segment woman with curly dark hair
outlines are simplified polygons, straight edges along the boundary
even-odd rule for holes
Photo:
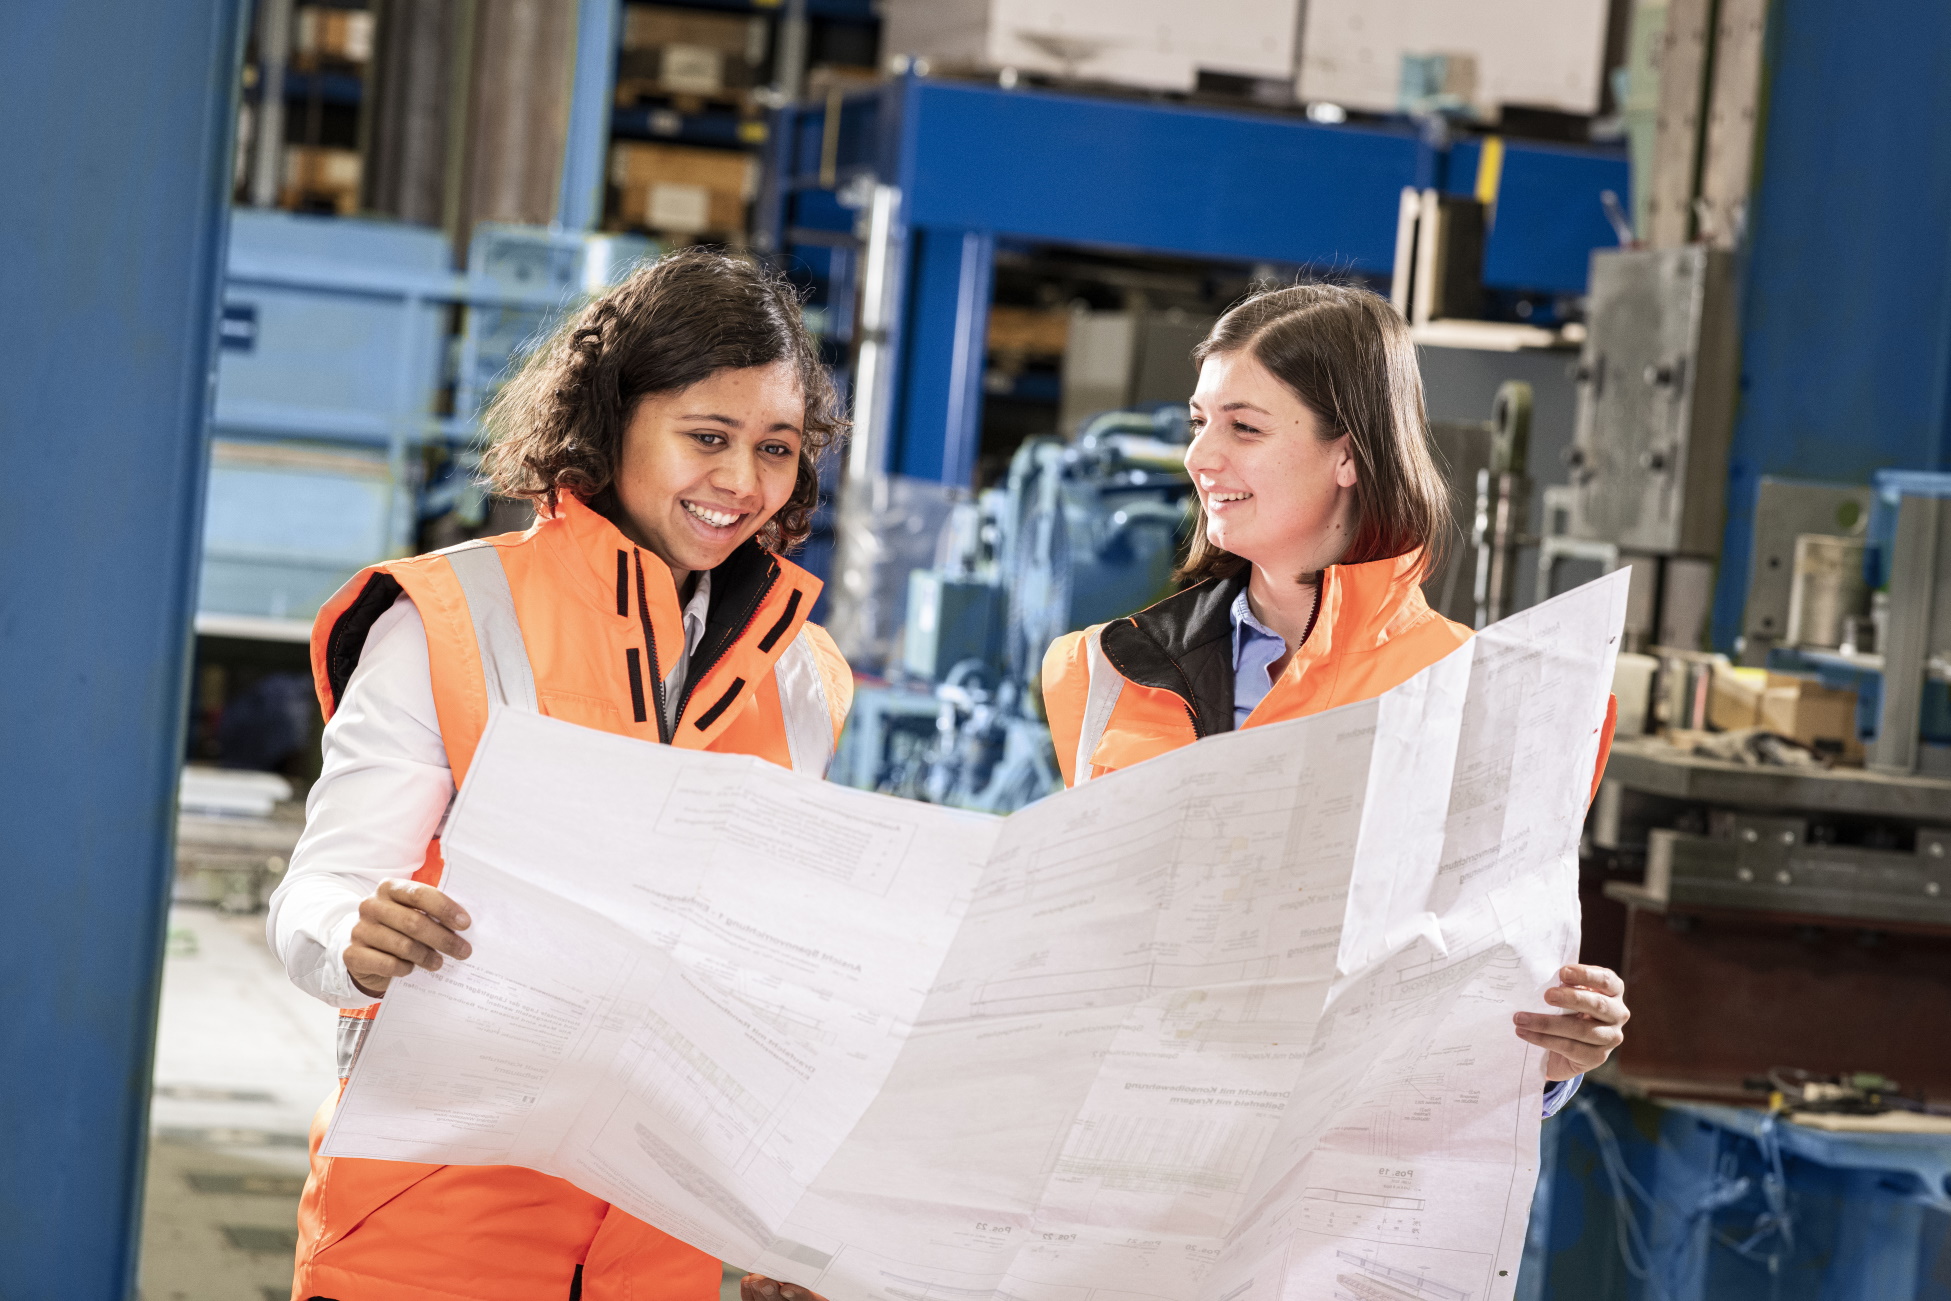
[[[568,322],[532,356],[491,407],[487,473],[497,492],[536,504],[533,528],[361,571],[321,611],[312,636],[315,681],[326,716],[321,774],[309,797],[306,829],[271,905],[267,933],[296,985],[341,1010],[339,1074],[344,1079],[391,979],[469,955],[465,905],[440,891],[439,830],[494,704],[527,709],[613,733],[689,748],[750,754],[817,775],[824,773],[851,699],[851,673],[826,633],[806,620],[821,584],[782,556],[804,540],[818,492],[818,461],[844,428],[794,292],[779,279],[724,254],[687,250],[640,269]],[[302,1205],[294,1296],[490,1299],[656,1297],[663,1301],[708,1301],[719,1293],[718,1262],[559,1179],[518,1167],[469,1167],[323,1157],[317,1148],[337,1096],[320,1108]]]

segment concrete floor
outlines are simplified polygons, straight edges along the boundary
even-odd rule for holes
[[[263,914],[236,916],[202,905],[177,905],[171,910],[161,998],[140,1271],[140,1301],[284,1301],[290,1291],[296,1208],[307,1167],[306,1136],[312,1114],[334,1083],[336,1013],[293,988],[263,941]],[[738,1270],[727,1268],[720,1301],[738,1301]]]
[[[171,910],[160,1010],[140,1274],[142,1301],[262,1301],[289,1296],[296,1207],[306,1168],[306,1135],[310,1117],[333,1083],[335,1013],[291,987],[264,943],[262,915],[233,916],[208,907],[181,904]]]

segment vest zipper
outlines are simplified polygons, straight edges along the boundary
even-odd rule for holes
[[[647,605],[645,581],[640,552],[633,549],[638,610],[648,661],[648,673],[660,742],[668,744],[673,740],[674,726],[667,718],[660,660],[657,653],[653,628]]]
[[[687,673],[684,690],[678,701],[675,722],[682,723],[685,709],[698,684],[707,677],[724,659],[729,650],[740,642],[752,626],[764,602],[778,582],[779,570],[774,566],[759,590],[733,636],[726,640],[716,655],[698,671]]]
[[[1177,660],[1167,656],[1185,689],[1183,694],[1177,693],[1192,725],[1196,739],[1202,739],[1206,734],[1201,726],[1196,711],[1192,706],[1193,689],[1189,679]]]

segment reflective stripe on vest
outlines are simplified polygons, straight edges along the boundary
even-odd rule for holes
[[[1093,775],[1092,758],[1108,727],[1126,681],[1110,663],[1101,648],[1099,629],[1086,633],[1088,689],[1072,771],[1074,785],[1090,780]]]
[[[791,764],[795,772],[821,779],[826,775],[834,754],[835,744],[831,707],[814,651],[803,628],[776,661],[773,669]]]
[[[537,713],[537,696],[532,668],[516,613],[513,594],[497,546],[470,541],[443,552],[457,578],[468,607],[489,701]]]
[[[537,695],[532,666],[517,616],[512,589],[496,546],[472,541],[443,551],[461,587],[467,605],[490,701],[538,713]],[[828,697],[813,649],[803,628],[773,665],[789,755],[794,772],[823,779],[834,755],[835,739]],[[348,1079],[371,1025],[370,1008],[342,1011],[336,1046],[338,1077]],[[446,812],[435,835],[445,831]]]

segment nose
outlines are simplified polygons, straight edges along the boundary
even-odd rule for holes
[[[1199,431],[1187,448],[1185,462],[1188,473],[1196,477],[1201,475],[1216,474],[1221,468],[1215,441],[1211,436],[1211,427],[1207,426]]]
[[[760,481],[757,449],[740,447],[732,455],[720,457],[711,476],[712,487],[743,501],[757,496]]]

